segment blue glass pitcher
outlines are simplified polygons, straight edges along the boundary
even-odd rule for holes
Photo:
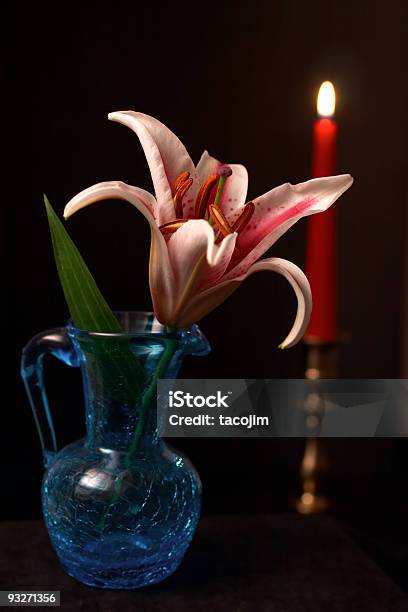
[[[45,468],[42,490],[43,513],[52,544],[63,566],[69,574],[85,584],[97,587],[131,589],[161,581],[178,567],[193,536],[200,514],[201,485],[197,472],[186,457],[170,448],[157,434],[156,401],[156,382],[158,378],[175,378],[185,355],[206,355],[211,348],[197,326],[168,334],[151,313],[124,312],[117,314],[125,333],[103,334],[78,329],[69,324],[65,327],[49,330],[34,337],[23,350],[22,374],[43,448]],[[44,388],[42,372],[43,357],[49,353],[71,366],[81,367],[85,403],[86,437],[58,451],[52,420]]]

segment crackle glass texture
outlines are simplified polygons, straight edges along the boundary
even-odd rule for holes
[[[126,313],[118,313],[125,334],[97,334],[79,330],[70,325],[39,334],[27,346],[23,355],[22,372],[43,446],[46,467],[42,490],[42,502],[45,522],[54,548],[63,566],[70,575],[88,585],[109,588],[131,589],[162,581],[178,567],[192,538],[200,516],[201,484],[197,473],[187,458],[167,445],[157,434],[155,378],[175,378],[184,357],[189,354],[203,355],[209,352],[208,342],[196,326],[182,332],[168,333],[155,321],[150,313]],[[58,451],[42,380],[42,357],[50,353],[69,365],[81,367],[85,403],[86,437]]]

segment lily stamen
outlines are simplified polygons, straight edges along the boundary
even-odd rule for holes
[[[173,190],[175,194],[176,193],[180,186],[190,177],[190,173],[188,171],[184,171],[186,172],[181,173],[175,181],[173,186]]]
[[[195,218],[200,219],[205,217],[207,210],[208,202],[212,191],[218,179],[217,175],[211,175],[201,186],[198,193],[196,200],[195,209]]]
[[[214,205],[209,205],[209,211],[219,231],[223,237],[224,237],[232,233],[232,230],[223,212],[218,206]],[[215,238],[218,239],[219,235]]]
[[[190,188],[193,183],[193,178],[189,178],[182,183],[180,183],[174,197],[175,203],[175,207],[176,217],[179,219],[183,217],[183,198],[186,193]]]
[[[243,231],[249,222],[255,210],[255,206],[253,202],[248,202],[244,207],[243,211],[233,224],[231,228],[231,232],[237,232],[239,233]]]
[[[188,221],[187,219],[177,219],[179,220],[169,222],[162,225],[159,228],[163,235],[166,236],[175,233],[182,225]]]

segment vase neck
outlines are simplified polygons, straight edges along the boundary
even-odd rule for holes
[[[156,410],[155,401],[150,405],[145,414],[142,406],[123,403],[104,399],[103,401],[93,398],[86,402],[86,444],[88,448],[99,448],[112,450],[125,451],[129,448],[134,431],[143,424],[143,430],[140,438],[139,449],[156,443],[158,439],[157,433]]]
[[[86,417],[86,443],[88,447],[131,452],[145,448],[158,442],[157,429],[157,379],[175,379],[185,355],[203,355],[209,352],[208,342],[197,327],[193,327],[187,330],[166,334],[149,333],[137,334],[101,334],[84,332],[74,329],[71,335],[82,370]]]
[[[129,448],[135,435],[138,437],[138,447],[142,448],[156,443],[158,439],[157,432],[156,387],[158,378],[176,378],[184,355],[183,348],[174,340],[172,344],[155,341],[153,345],[143,340],[138,342],[139,353],[144,356],[135,360],[135,353],[125,344],[113,348],[110,341],[108,350],[102,345],[88,347],[81,342],[83,384],[84,388],[86,419],[86,446],[126,451]]]

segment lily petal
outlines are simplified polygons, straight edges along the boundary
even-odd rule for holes
[[[291,330],[285,340],[280,344],[280,348],[288,348],[294,345],[301,339],[305,332],[309,321],[312,308],[312,297],[309,283],[305,275],[300,268],[291,262],[280,258],[270,258],[258,262],[249,268],[246,273],[229,281],[225,281],[200,293],[191,301],[178,322],[181,327],[186,327],[199,320],[224,301],[239,287],[243,280],[253,273],[261,271],[274,271],[280,273],[289,281],[295,292],[298,303],[297,314]]]
[[[235,231],[222,239],[221,244],[217,244],[213,241],[209,240],[207,244],[207,254],[206,261],[207,265],[205,269],[203,270],[201,282],[198,289],[201,291],[217,283],[222,277],[228,267],[235,248],[238,235]]]
[[[197,165],[197,171],[201,182],[204,182],[207,178],[213,174],[217,174],[218,169],[223,165],[229,166],[232,170],[232,174],[226,182],[223,193],[221,207],[229,222],[232,223],[236,216],[236,212],[246,201],[248,186],[248,173],[244,165],[238,164],[223,164],[218,160],[210,155],[207,151],[204,151]]]
[[[149,277],[151,293],[155,312],[160,321],[165,324],[170,319],[175,297],[174,293],[175,281],[165,239],[158,227],[155,217],[156,200],[150,193],[136,187],[130,186],[120,181],[112,181],[99,183],[82,191],[69,201],[64,210],[64,215],[66,219],[79,210],[93,203],[109,199],[119,199],[129,202],[139,210],[150,224],[152,237],[151,243]]]
[[[186,171],[190,173],[195,182],[190,192],[190,197],[193,198],[198,187],[197,174],[193,163],[185,147],[174,133],[158,120],[148,115],[132,111],[119,111],[108,114],[110,120],[119,122],[133,130],[138,137],[143,148],[148,163],[152,178],[157,200],[160,206],[159,215],[159,224],[163,224],[174,220],[175,216],[172,188],[174,183],[181,173]]]
[[[146,216],[145,212],[149,213],[147,217],[149,223],[152,216],[155,222],[157,219],[157,202],[153,195],[143,189],[131,186],[121,181],[106,181],[95,184],[90,187],[85,189],[73,197],[66,205],[64,209],[64,218],[67,219],[79,210],[93,203],[109,199],[119,199],[126,200],[130,197],[130,202],[133,203],[131,199],[135,199],[135,206]]]
[[[177,289],[177,300],[172,324],[177,325],[179,313],[184,310],[188,302],[200,287],[207,287],[221,278],[228,265],[235,247],[236,233],[230,235],[222,241],[220,245],[216,245],[214,231],[206,220],[190,220],[183,224],[171,237],[167,244],[168,249]]]
[[[328,208],[351,186],[353,179],[349,174],[314,179],[295,185],[286,183],[253,200],[255,210],[250,222],[239,237],[237,244],[238,248],[230,265],[230,271],[226,274],[226,279],[231,279],[245,273],[253,263],[259,259],[293,224],[303,217],[324,211]]]

